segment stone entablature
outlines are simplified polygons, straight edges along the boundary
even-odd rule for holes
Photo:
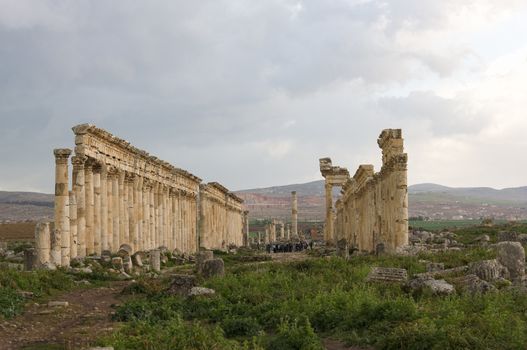
[[[350,244],[362,251],[374,252],[379,251],[394,252],[398,248],[408,244],[408,203],[407,180],[407,155],[404,151],[402,133],[400,129],[387,129],[382,132],[378,140],[378,145],[382,148],[383,162],[380,172],[375,173],[373,165],[360,165],[353,177],[346,180],[342,186],[341,196],[335,205],[336,209],[335,232],[336,239],[346,238]]]
[[[228,189],[216,182],[200,185],[200,246],[209,249],[224,249],[230,245],[234,245],[239,246],[247,242],[247,215],[242,208],[243,200],[228,190]]]
[[[104,130],[88,124],[72,127],[75,135],[75,152],[72,158],[72,190],[69,192],[69,179],[68,160],[72,152],[68,149],[58,149],[54,151],[56,163],[55,228],[49,238],[35,237],[42,240],[50,240],[50,257],[41,259],[59,266],[68,266],[71,258],[95,254],[99,255],[104,251],[116,252],[124,244],[129,245],[133,251],[149,250],[164,247],[190,253],[198,251],[198,199],[200,195],[201,178],[174,166],[130,145],[130,143],[116,137]],[[224,223],[231,229],[241,227],[236,239],[227,236],[229,243],[240,245],[244,242],[243,233],[244,214],[242,208],[242,200],[216,182],[209,186],[217,192],[211,191],[211,197],[217,196],[221,207],[226,214]],[[46,230],[37,230],[37,235]]]

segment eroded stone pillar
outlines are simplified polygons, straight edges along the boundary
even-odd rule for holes
[[[125,202],[126,195],[125,190],[125,178],[126,174],[124,170],[119,173],[118,183],[119,189],[118,203],[119,207],[119,245],[116,246],[117,249],[122,244],[127,243],[125,233],[127,230],[128,225],[127,220],[127,212]]]
[[[112,186],[112,214],[113,218],[112,223],[113,221],[112,247],[112,251],[117,251],[120,246],[120,193],[119,178],[120,178],[119,174],[116,169],[115,172],[111,174]]]
[[[333,242],[333,203],[332,190],[333,186],[329,183],[326,183],[325,186],[326,208],[325,232],[324,238],[327,244],[332,244]]]
[[[101,252],[105,250],[109,250],[108,237],[109,239],[109,218],[108,195],[108,177],[107,166],[104,164],[101,165],[100,180],[100,192],[101,206],[100,211],[101,233],[101,237],[100,242]]]
[[[85,235],[86,255],[90,255],[94,253],[94,194],[93,171],[93,161],[89,159],[85,164],[85,192],[86,198],[86,224]]]
[[[102,222],[101,209],[102,205],[101,194],[102,191],[101,186],[101,166],[97,164],[93,166],[93,182],[94,192],[93,221],[94,225],[93,230],[93,251],[96,255],[100,256],[102,251],[102,246],[101,242],[102,238]]]
[[[293,236],[299,235],[298,234],[298,202],[296,190],[291,192],[292,196],[292,232]]]
[[[86,200],[85,177],[85,165],[87,158],[85,155],[77,153],[76,149],[76,155],[72,158],[73,172],[72,176],[73,190],[75,193],[77,204],[77,256],[82,258],[86,256]]]
[[[43,222],[37,224],[35,230],[35,246],[37,257],[37,266],[41,267],[50,263],[51,236],[50,233],[50,226],[49,222]]]
[[[68,187],[69,183],[68,162],[70,156],[72,152],[70,149],[55,149],[54,152],[56,168],[55,175],[55,208],[54,213],[56,234],[60,234],[60,237],[55,239],[52,243],[59,246],[52,246],[51,248],[55,251],[54,256],[54,264],[68,266],[69,264],[70,250],[69,243],[70,239],[69,234],[69,192]],[[57,255],[57,249],[61,253]]]
[[[78,243],[77,231],[78,227],[77,218],[77,203],[76,196],[74,191],[69,191],[69,208],[70,230],[70,258],[74,258],[77,257]]]

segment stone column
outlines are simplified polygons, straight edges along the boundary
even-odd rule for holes
[[[50,243],[51,247],[50,252],[50,261],[53,265],[57,266],[61,266],[62,265],[61,240],[62,235],[61,234],[61,230],[56,228],[55,227],[52,231],[51,229],[50,238]]]
[[[77,216],[77,205],[76,196],[74,191],[69,191],[69,207],[70,229],[70,257],[73,258],[77,257],[78,243],[77,231],[78,227]]]
[[[104,164],[101,165],[100,182],[100,190],[101,206],[100,211],[101,233],[101,241],[100,239],[101,247],[101,252],[105,250],[109,250],[108,237],[109,239],[109,218],[108,195],[108,183],[107,181],[108,177],[107,166]]]
[[[250,239],[249,220],[249,216],[248,218],[249,211],[244,211],[243,214],[243,221],[245,228],[245,240],[244,245],[248,247],[249,245],[250,247]]]
[[[136,213],[137,239],[138,245],[136,248],[137,251],[141,251],[144,250],[144,230],[143,232],[144,224],[144,220],[143,211],[144,207],[143,198],[143,177],[139,176],[136,177],[137,181],[136,196],[134,205],[136,209]]]
[[[50,263],[50,251],[51,247],[50,226],[48,222],[37,223],[35,230],[35,247],[37,255],[37,266],[41,267]]]
[[[101,210],[102,204],[101,195],[102,191],[101,184],[101,172],[102,170],[100,165],[96,164],[93,168],[93,177],[94,197],[93,218],[94,216],[93,239],[93,252],[98,256],[100,256],[102,251],[102,246],[101,242],[102,238],[102,221]]]
[[[90,160],[88,160],[85,165],[85,175],[86,207],[86,228],[85,235],[86,255],[90,255],[94,253],[94,201],[93,166],[93,162]]]
[[[160,251],[159,249],[155,249],[150,252],[150,262],[152,270],[156,272],[159,272],[161,268],[160,261]]]
[[[155,246],[156,240],[155,242],[156,228],[155,206],[155,188],[156,184],[152,183],[150,187],[149,196],[149,203],[150,209],[149,207],[150,216],[149,220],[150,224],[149,247],[149,249],[153,249]]]
[[[119,245],[115,247],[118,248],[122,244],[127,244],[125,234],[126,230],[125,227],[128,227],[127,218],[125,207],[125,183],[124,185],[126,175],[125,171],[120,171],[118,180],[119,192],[118,200],[119,210]]]
[[[135,220],[133,216],[133,202],[134,192],[133,188],[134,180],[134,175],[128,173],[125,178],[125,184],[124,182],[125,192],[125,243],[134,249],[134,240],[136,240],[135,234],[133,233],[135,228]]]
[[[111,169],[109,167],[107,170],[107,193],[108,221],[107,226],[108,224],[108,230],[106,239],[107,243],[107,250],[111,252],[113,249],[113,237],[114,233],[113,229],[114,225],[113,220],[114,220],[113,207],[114,202],[113,195],[113,179],[114,175],[111,173]]]
[[[333,205],[332,190],[333,186],[329,183],[326,182],[325,186],[326,208],[325,232],[325,238],[326,244],[333,244],[333,209]]]
[[[281,224],[280,231],[280,236],[281,238],[285,238],[285,223],[283,222],[279,223]]]
[[[56,168],[55,175],[55,205],[54,209],[55,225],[55,229],[60,236],[60,239],[57,238],[54,243],[60,245],[57,247],[52,245],[52,250],[62,252],[54,255],[55,261],[53,262],[57,265],[69,266],[70,247],[69,246],[69,193],[68,189],[69,183],[68,161],[72,151],[69,149],[55,149],[54,152]],[[65,250],[67,247],[67,253]]]
[[[140,250],[140,246],[139,223],[139,193],[139,176],[133,176],[131,186],[132,197],[130,201],[131,208],[130,213],[130,227],[131,245],[134,252]]]
[[[292,232],[293,236],[298,235],[298,203],[296,190],[291,192],[292,196]]]
[[[112,251],[116,252],[120,246],[120,193],[119,178],[119,174],[116,170],[111,176],[112,182],[112,203],[113,229],[112,242]]]

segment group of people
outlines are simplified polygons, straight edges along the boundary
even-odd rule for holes
[[[308,243],[306,240],[298,242],[288,242],[282,243],[278,242],[274,243],[270,243],[266,245],[266,249],[267,253],[276,253],[295,252],[299,252],[308,249],[308,248],[313,249],[313,242]]]

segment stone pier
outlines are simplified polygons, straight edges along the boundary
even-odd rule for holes
[[[382,151],[382,166],[380,172],[375,173],[373,165],[360,165],[354,176],[345,178],[348,171],[344,168],[334,167],[331,163],[331,159],[327,158],[320,159],[320,169],[328,184],[342,186],[341,196],[336,203],[336,229],[332,229],[333,217],[331,201],[327,198],[327,217],[325,236],[327,241],[333,242],[344,238],[351,247],[367,252],[374,252],[378,251],[395,252],[398,248],[408,244],[408,203],[407,180],[407,155],[404,151],[402,133],[400,129],[387,129],[382,132],[378,139],[378,144]],[[328,212],[331,208],[331,216]]]

